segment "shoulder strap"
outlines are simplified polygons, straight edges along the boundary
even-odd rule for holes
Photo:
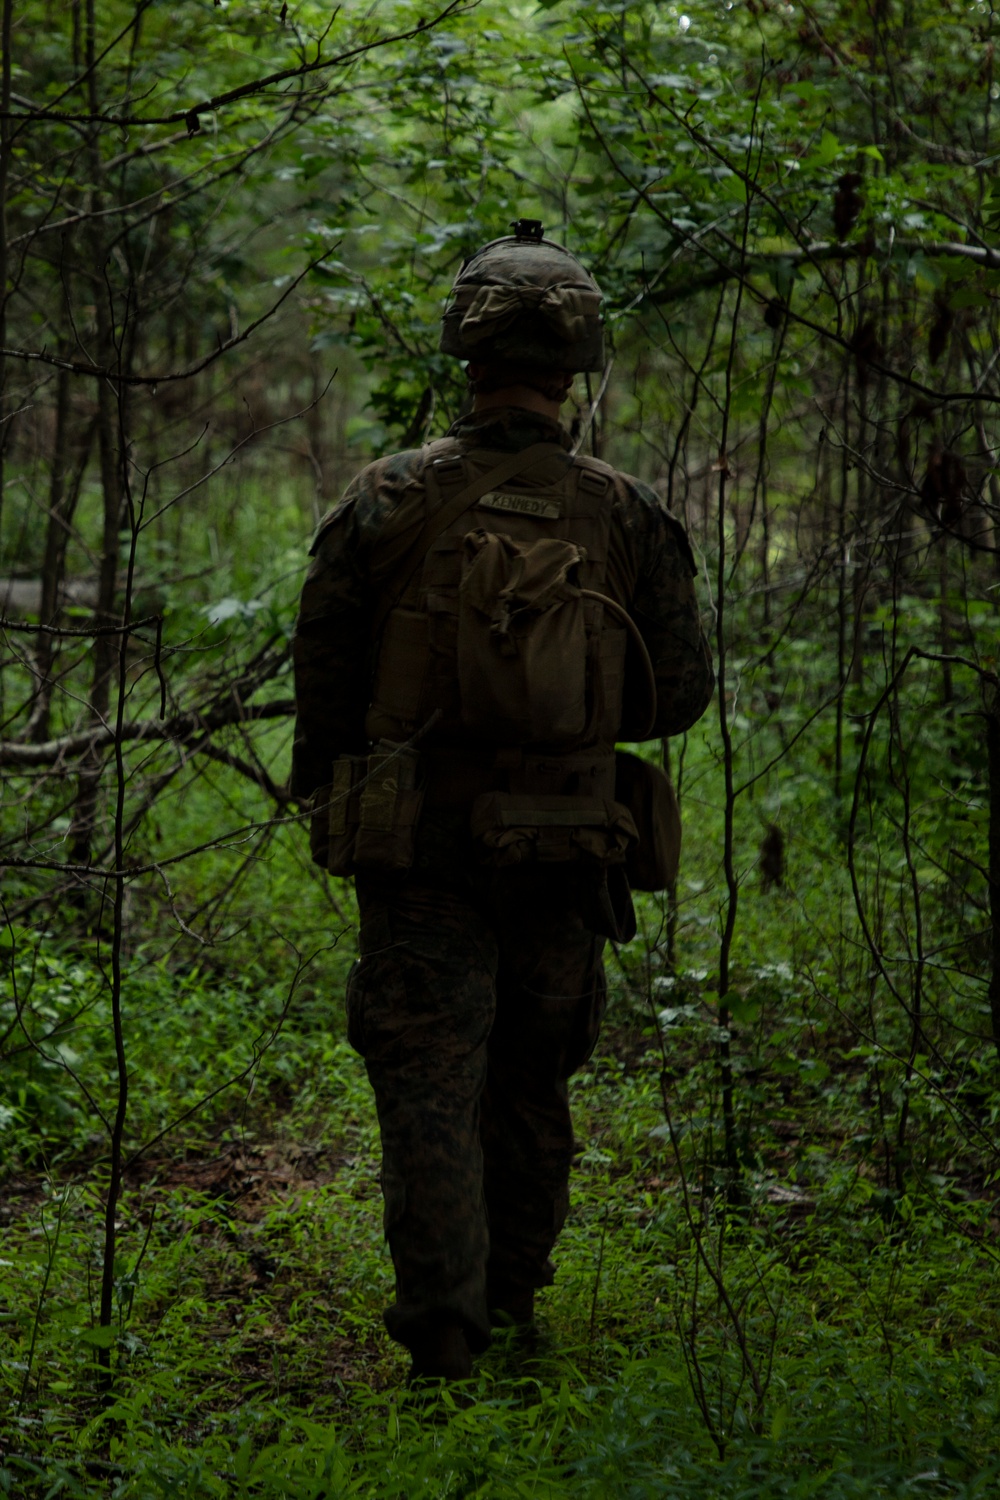
[[[376,560],[372,572],[373,581],[378,582],[383,590],[383,597],[374,614],[373,633],[377,638],[388,615],[398,602],[432,543],[455,521],[491,489],[508,481],[558,446],[544,441],[507,456],[492,469],[476,477],[424,519],[419,533],[413,537],[414,527],[423,517],[412,515],[394,526],[398,510],[387,522],[376,541]]]

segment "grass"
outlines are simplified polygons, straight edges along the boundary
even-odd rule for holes
[[[615,989],[606,1049],[572,1084],[580,1152],[571,1217],[558,1248],[559,1278],[541,1297],[543,1348],[526,1367],[502,1339],[480,1363],[468,1400],[413,1403],[401,1389],[406,1364],[382,1331],[379,1312],[391,1294],[391,1268],[382,1245],[375,1120],[362,1066],[312,999],[290,1017],[248,1100],[156,1149],[130,1176],[119,1237],[114,1401],[102,1402],[95,1371],[94,1286],[98,1248],[99,1169],[69,1153],[47,1176],[22,1168],[7,1208],[3,1318],[9,1399],[2,1481],[10,1494],[143,1497],[389,1495],[590,1496],[989,1495],[998,1480],[998,1313],[990,1205],[943,1177],[888,1205],[858,1133],[857,1061],[817,1086],[802,1065],[759,1091],[747,1204],[727,1216],[710,1186],[718,1127],[715,1070],[704,1046],[710,1019],[695,971],[663,987],[668,1080],[680,1157],[663,1126],[660,1043],[623,972]],[[209,1055],[223,1068],[246,1022],[237,996],[189,976],[136,1057],[137,1073],[151,1095],[150,1057],[188,1041],[190,1086],[207,1081]],[[767,1004],[793,1012],[801,996],[784,972],[763,975]],[[706,1265],[719,1271],[738,1318],[728,1315]],[[804,1034],[786,1015],[777,1051]],[[755,1398],[738,1334],[764,1388]],[[149,968],[150,996],[164,975]]]
[[[314,874],[297,825],[244,836],[171,868],[171,892],[155,877],[129,883],[123,1009],[131,1077],[126,1184],[118,1230],[115,1328],[96,1329],[106,1115],[115,1094],[103,937],[71,913],[6,931],[9,1033],[0,1087],[7,1200],[0,1212],[0,1348],[8,1410],[0,1420],[0,1491],[24,1497],[106,1496],[114,1500],[368,1496],[767,1497],[992,1496],[1000,1483],[996,1177],[997,1059],[987,1037],[981,881],[952,851],[982,848],[986,810],[974,727],[933,713],[929,676],[876,733],[860,791],[854,850],[858,889],[882,967],[858,922],[846,859],[849,798],[832,797],[828,721],[787,743],[822,693],[800,652],[779,716],[748,687],[739,700],[740,776],[785,757],[737,803],[735,854],[741,893],[729,995],[742,1194],[727,1207],[718,1062],[721,820],[717,736],[709,723],[687,738],[681,786],[686,828],[675,963],[667,960],[664,903],[643,898],[638,940],[607,959],[612,994],[602,1049],[571,1085],[579,1147],[570,1219],[557,1247],[558,1280],[540,1296],[542,1346],[529,1362],[501,1336],[464,1392],[418,1401],[404,1393],[405,1359],[381,1327],[393,1275],[382,1241],[376,1120],[362,1065],[345,1043],[341,994],[354,951],[351,890]],[[269,808],[257,790],[215,765],[170,787],[131,852],[162,861],[216,831],[263,821]],[[761,836],[772,821],[785,830],[784,884],[765,892],[756,870]],[[287,730],[266,728],[256,744],[271,765],[287,757]],[[847,768],[853,775],[858,734],[848,731]]]
[[[703,1274],[662,1135],[656,1135],[649,1065],[624,1066],[612,1056],[579,1077],[573,1094],[585,1148],[575,1178],[575,1208],[560,1244],[557,1284],[542,1296],[543,1346],[527,1367],[501,1339],[479,1365],[471,1401],[415,1404],[400,1390],[403,1362],[380,1328],[379,1310],[391,1291],[391,1270],[382,1247],[372,1112],[358,1062],[342,1042],[326,1056],[328,1088],[283,1140],[255,1146],[252,1136],[218,1145],[197,1190],[191,1162],[169,1162],[132,1190],[122,1235],[114,1403],[103,1409],[95,1394],[91,1308],[82,1292],[96,1248],[94,1184],[37,1191],[8,1235],[7,1328],[23,1352],[33,1328],[38,1340],[28,1378],[7,1366],[15,1410],[7,1426],[9,1492],[158,1495],[751,1495],[762,1496],[989,1495],[998,1475],[995,1269],[973,1241],[925,1202],[891,1224],[834,1172],[807,1203],[757,1201],[728,1225],[706,1208],[706,1243],[721,1262],[753,1356],[768,1375],[765,1403],[755,1411],[730,1324]],[[699,1362],[711,1411],[727,1436],[721,1457],[691,1391],[691,1358]]]

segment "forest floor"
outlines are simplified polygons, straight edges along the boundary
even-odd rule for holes
[[[345,1040],[342,993],[354,954],[352,892],[314,874],[298,829],[280,829],[237,887],[224,849],[190,872],[184,911],[212,905],[211,945],[176,932],[171,913],[140,891],[128,918],[122,1015],[130,1081],[124,1189],[116,1211],[112,1325],[99,1326],[108,1144],[117,1077],[102,955],[73,929],[9,929],[7,957],[29,1046],[13,1037],[0,1079],[5,1202],[0,1209],[0,1368],[9,1406],[0,1419],[0,1493],[32,1500],[310,1500],[425,1496],[509,1500],[873,1500],[873,1496],[985,1498],[1000,1494],[1000,1233],[997,1070],[979,954],[963,936],[972,917],[929,863],[921,914],[938,947],[912,963],[911,881],[895,825],[875,812],[855,860],[861,896],[880,923],[881,972],[859,927],[844,861],[845,820],[822,775],[804,763],[783,789],[787,864],[782,884],[765,888],[755,864],[768,805],[754,804],[737,848],[741,901],[722,1026],[719,986],[720,844],[712,739],[687,746],[685,814],[691,824],[672,960],[664,901],[642,897],[636,941],[607,955],[609,1012],[597,1054],[570,1084],[577,1144],[570,1215],[556,1247],[557,1280],[539,1295],[540,1347],[530,1358],[501,1332],[464,1389],[416,1399],[406,1390],[407,1358],[382,1327],[394,1280],[382,1233],[377,1120],[363,1065]],[[216,807],[206,794],[181,802],[166,835],[190,847]],[[728,1039],[739,1185],[726,1167],[721,1058]],[[951,761],[928,784],[936,798]]]
[[[743,1206],[726,1215],[674,1150],[663,1120],[660,1044],[620,996],[599,1057],[573,1083],[579,1146],[572,1213],[559,1245],[557,1283],[540,1295],[540,1349],[527,1359],[501,1334],[466,1390],[416,1402],[405,1392],[406,1358],[381,1329],[380,1309],[391,1298],[391,1268],[382,1243],[376,1129],[362,1067],[343,1041],[326,1046],[324,1084],[309,1102],[243,1119],[144,1155],[127,1177],[119,1236],[132,1252],[119,1266],[113,1395],[96,1395],[92,1341],[100,1186],[89,1163],[9,1181],[3,1241],[25,1276],[0,1315],[21,1332],[21,1378],[4,1431],[3,1483],[10,1495],[213,1496],[465,1495],[758,1496],[995,1495],[1000,1479],[996,1440],[1000,1401],[995,1195],[950,1184],[937,1201],[887,1210],[874,1165],[836,1110],[821,1123],[784,1106],[761,1128]],[[669,1069],[683,1103],[683,1056]],[[675,1135],[698,1131],[690,1110]]]

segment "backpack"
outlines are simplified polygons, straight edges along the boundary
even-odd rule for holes
[[[366,722],[368,738],[408,742],[417,734],[429,745],[521,747],[547,753],[600,745],[611,751],[621,723],[627,639],[631,633],[645,669],[650,723],[655,711],[655,689],[644,645],[628,614],[606,591],[613,469],[593,459],[571,458],[555,444],[540,444],[495,464],[495,453],[465,452],[447,438],[425,450],[424,490],[399,506],[378,540],[372,581],[380,596],[375,622],[377,645],[372,700]]]
[[[331,787],[320,790],[314,805],[329,830],[326,866],[339,875],[369,869],[404,871],[412,863],[415,831],[424,804],[471,806],[470,830],[482,863],[495,866],[586,859],[601,876],[602,903],[597,928],[626,941],[635,928],[623,867],[640,840],[630,809],[616,798],[614,747],[621,723],[627,641],[632,637],[647,680],[649,725],[655,714],[655,684],[647,652],[625,608],[605,592],[614,470],[597,460],[571,457],[555,444],[541,444],[503,458],[445,439],[424,448],[423,486],[402,500],[378,538],[369,577],[376,592],[374,685],[365,730],[377,748],[370,757],[340,757]],[[377,828],[373,826],[365,807],[378,808]]]

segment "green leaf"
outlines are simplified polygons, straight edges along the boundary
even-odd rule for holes
[[[78,1342],[98,1348],[109,1348],[113,1346],[117,1337],[116,1330],[111,1326],[100,1326],[82,1331],[78,1336]]]
[[[949,306],[955,310],[972,307],[981,307],[988,306],[992,300],[986,293],[970,289],[963,289],[952,292],[949,298]]]
[[[957,1446],[950,1436],[944,1434],[939,1449],[939,1456],[948,1462],[966,1465],[971,1465],[972,1461],[970,1457],[964,1450]]]
[[[743,996],[737,991],[729,991],[719,1002],[720,1009],[726,1009],[734,1021],[740,1025],[751,1025],[759,1018],[761,1011],[761,1003],[759,999]]]
[[[239,1445],[233,1457],[233,1470],[236,1477],[240,1482],[245,1481],[250,1469],[251,1460],[253,1456],[252,1444],[249,1436],[244,1436]]]
[[[719,189],[719,196],[725,201],[743,203],[747,202],[747,185],[743,178],[734,174],[723,179]]]
[[[782,301],[787,303],[791,295],[792,289],[800,274],[794,263],[787,259],[780,259],[768,267],[768,274],[776,293]]]
[[[829,131],[824,130],[818,146],[814,152],[805,159],[802,167],[811,168],[822,168],[827,166],[835,160],[841,151],[842,145],[839,139]]]

